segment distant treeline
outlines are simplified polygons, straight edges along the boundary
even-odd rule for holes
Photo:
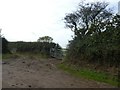
[[[50,42],[25,42],[22,41],[18,42],[9,42],[8,46],[10,51],[13,52],[18,52],[22,53],[23,52],[36,53],[40,53],[46,55],[50,55],[50,50],[53,48],[61,49],[60,45],[52,42],[48,43]]]

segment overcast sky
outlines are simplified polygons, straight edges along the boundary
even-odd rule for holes
[[[77,7],[79,2],[81,2],[81,0],[0,0],[0,28],[2,28],[2,33],[8,41],[37,41],[38,38],[46,35],[51,36],[54,40],[55,43],[59,43],[62,47],[66,47],[67,43],[68,45],[68,40],[72,40],[71,35],[73,35],[73,33],[70,29],[66,29],[65,26],[64,21],[62,20],[65,16],[66,13],[69,13],[75,11]],[[117,12],[118,2],[120,0],[104,0],[110,2],[110,7],[112,7],[113,8],[115,12]],[[88,1],[99,1],[97,0],[85,0]]]

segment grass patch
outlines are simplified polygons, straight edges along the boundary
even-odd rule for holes
[[[2,54],[0,54],[0,59],[2,59]]]
[[[18,58],[20,56],[16,54],[2,54],[2,59],[7,59],[14,58]]]
[[[46,55],[43,55],[39,53],[32,53],[27,52],[23,53],[19,53],[7,54],[2,54],[2,58],[3,60],[6,59],[14,58],[15,60],[15,58],[26,57],[30,59],[39,59],[44,58],[42,59],[46,58],[44,59],[50,58]]]
[[[35,59],[44,58],[50,58],[46,55],[44,55],[40,53],[33,53],[25,52],[23,53],[18,53],[19,55],[23,57],[27,57],[31,59]]]
[[[82,77],[87,79],[91,79],[97,81],[107,83],[114,86],[118,86],[118,84],[117,77],[112,76],[107,74],[108,73],[98,72],[88,69],[84,68],[79,68],[79,69],[74,66],[63,63],[61,64],[59,64],[58,67],[59,68],[65,71],[66,72],[67,72],[73,75],[78,77]]]

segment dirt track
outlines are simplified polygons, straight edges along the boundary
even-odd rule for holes
[[[112,88],[113,86],[103,83],[95,82],[97,81],[88,80],[81,78],[77,78],[69,74],[64,72],[64,71],[58,69],[56,66],[57,63],[60,63],[60,60],[52,59],[42,59],[36,60],[38,59],[33,59],[25,57],[20,58],[5,60],[4,61],[2,66],[3,70],[3,80],[2,84],[3,88]]]

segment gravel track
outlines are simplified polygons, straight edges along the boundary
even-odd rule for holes
[[[53,58],[47,59],[31,59],[26,57],[22,57],[22,58],[11,59],[7,60],[3,60],[2,67],[2,86],[4,88],[114,88],[113,86],[103,83],[97,82],[92,80],[82,79],[84,78],[79,78],[69,75],[71,74],[66,73],[63,71],[57,68],[56,65],[62,61],[54,59]]]

